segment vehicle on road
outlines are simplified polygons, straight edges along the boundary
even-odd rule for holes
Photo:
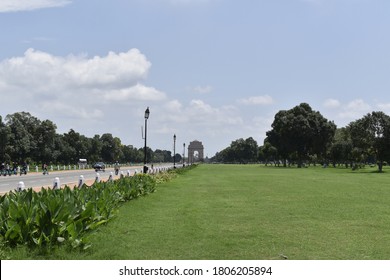
[[[94,164],[93,167],[94,168],[96,172],[98,171],[102,171],[105,172],[105,164],[102,162],[98,162]]]

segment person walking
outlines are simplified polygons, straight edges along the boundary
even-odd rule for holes
[[[48,175],[49,173],[48,174],[47,164],[45,163],[42,165],[43,175]]]

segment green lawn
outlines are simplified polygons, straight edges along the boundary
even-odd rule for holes
[[[155,193],[124,204],[120,209],[116,218],[91,237],[92,247],[83,252],[59,249],[47,257],[26,252],[24,248],[13,250],[10,258],[89,259],[271,259],[376,259],[390,259],[390,168],[381,174],[373,172],[377,169],[368,167],[358,171],[352,171],[348,169],[312,167],[302,169],[269,167],[257,165],[202,165],[169,182],[159,185]]]

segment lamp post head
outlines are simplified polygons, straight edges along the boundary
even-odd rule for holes
[[[145,111],[145,116],[144,114],[145,119],[148,119],[150,114],[149,107],[147,107],[147,109]]]

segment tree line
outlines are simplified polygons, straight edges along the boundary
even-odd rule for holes
[[[0,115],[0,163],[32,163],[75,164],[81,159],[86,159],[90,162],[103,161],[109,163],[117,161],[124,163],[138,163],[143,162],[144,154],[143,148],[136,148],[131,145],[124,145],[119,138],[107,133],[89,138],[71,129],[67,133],[61,134],[56,133],[57,127],[51,120],[40,120],[27,112],[18,112],[13,114],[7,115],[4,120]],[[147,156],[148,162],[168,162],[172,161],[172,156],[171,151],[163,150],[158,149],[154,151],[147,146]],[[176,160],[181,161],[180,155],[176,155]]]
[[[266,137],[262,146],[258,146],[256,141],[251,137],[247,139],[239,139],[232,142],[230,146],[219,152],[211,159],[218,162],[243,163],[256,162],[273,163],[285,166],[295,163],[299,168],[308,163],[320,163],[326,165],[330,164],[334,166],[342,164],[353,169],[357,168],[364,164],[377,164],[380,172],[385,163],[390,161],[390,117],[381,111],[375,111],[366,115],[359,119],[351,122],[345,127],[337,128],[333,121],[328,120],[322,116],[320,112],[313,110],[308,103],[302,103],[289,110],[281,110],[275,116],[270,130],[266,133]]]

